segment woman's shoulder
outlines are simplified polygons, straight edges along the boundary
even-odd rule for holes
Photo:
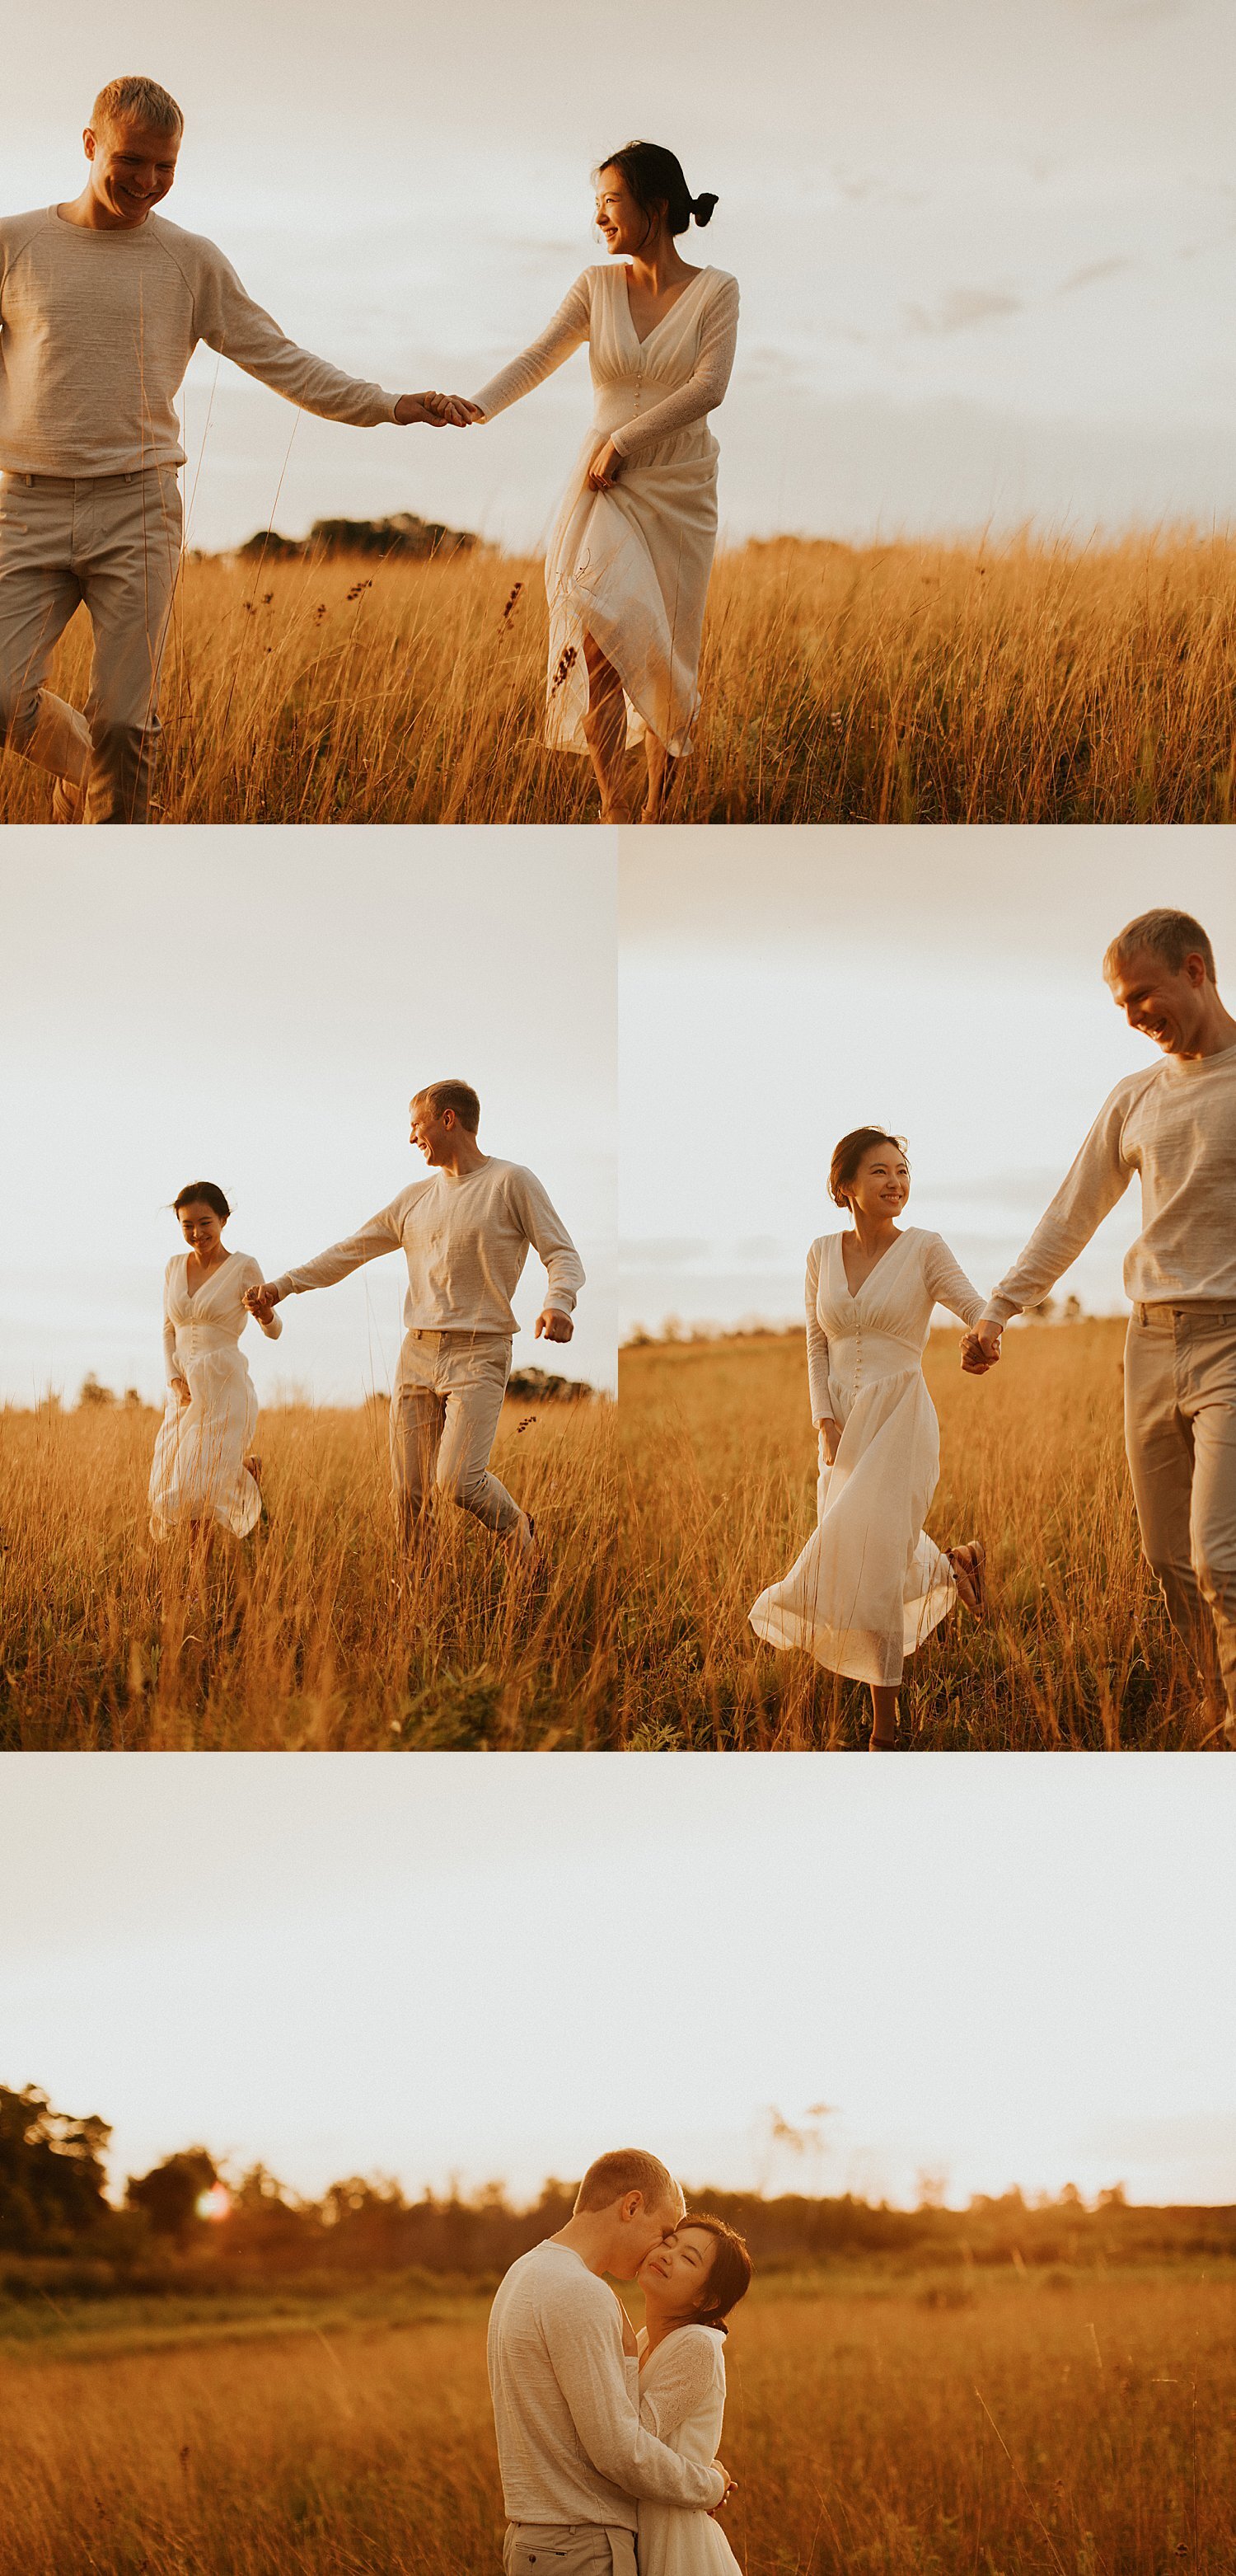
[[[710,281],[714,291],[718,289],[728,289],[737,294],[739,290],[739,283],[736,277],[731,273],[709,264],[702,269],[701,274]]]

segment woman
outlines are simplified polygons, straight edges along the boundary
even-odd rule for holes
[[[719,2447],[726,2396],[724,2349],[728,2316],[748,2289],[753,2271],[744,2241],[723,2220],[692,2212],[645,2259],[636,2276],[644,2294],[646,2324],[637,2338],[623,2336],[639,2357],[640,2411],[643,2423],[672,2450],[699,2463],[712,2464]],[[719,2523],[707,2513],[640,2498],[638,2513],[638,2560],[640,2576],[723,2576],[739,2568]]]
[[[589,753],[600,790],[602,821],[630,820],[622,786],[626,750],[643,739],[647,762],[646,823],[661,816],[671,762],[689,751],[699,697],[697,676],[705,599],[716,539],[716,447],[706,417],[723,399],[733,364],[738,316],[738,284],[722,271],[686,264],[675,245],[691,222],[706,226],[717,201],[711,194],[692,199],[678,157],[658,146],[636,141],[611,157],[597,172],[596,221],[613,266],[585,269],[541,338],[479,391],[475,411],[487,421],[546,379],[583,341],[588,343],[595,398],[594,420],[565,496],[545,562],[550,628],[546,739],[551,747]]]
[[[238,1341],[248,1319],[245,1292],[264,1283],[260,1265],[248,1254],[229,1252],[222,1239],[231,1212],[225,1194],[211,1182],[194,1181],[185,1187],[173,1203],[188,1250],[168,1261],[164,1292],[164,1343],[168,1400],[156,1443],[149,1488],[150,1525],[156,1538],[166,1537],[175,1526],[218,1527],[240,1539],[248,1534],[261,1516],[260,1463],[248,1455],[257,1422],[257,1399]],[[278,1338],[283,1326],[276,1310],[260,1326],[270,1339]]]
[[[816,1240],[808,1254],[806,1288],[809,1387],[820,1452],[817,1528],[786,1578],[762,1593],[749,1616],[756,1633],[777,1647],[804,1646],[825,1668],[868,1683],[874,1708],[870,1750],[895,1747],[902,1664],[961,1597],[974,1616],[985,1616],[984,1549],[974,1542],[942,1552],[922,1528],[939,1476],[939,1428],[920,1365],[937,1303],[972,1326],[984,1304],[939,1235],[895,1224],[909,1197],[910,1175],[903,1142],[873,1126],[844,1136],[832,1155],[829,1194],[853,1219],[850,1229]]]

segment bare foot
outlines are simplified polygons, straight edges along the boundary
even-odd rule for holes
[[[980,1542],[970,1542],[946,1551],[959,1597],[977,1621],[985,1621],[988,1607],[985,1574],[985,1550]]]
[[[243,1461],[244,1468],[254,1481],[260,1488],[262,1480],[262,1461],[259,1455],[253,1454],[246,1457]]]

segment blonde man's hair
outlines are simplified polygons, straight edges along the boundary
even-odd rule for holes
[[[681,2211],[685,2206],[681,2188],[663,2164],[655,2157],[640,2150],[619,2150],[606,2153],[590,2165],[577,2191],[574,2214],[602,2212],[629,2193],[641,2192],[647,2210],[654,2211],[669,2207]]]
[[[1217,982],[1213,945],[1199,922],[1186,912],[1161,906],[1134,918],[1117,934],[1104,954],[1103,967],[1105,978],[1139,951],[1149,952],[1175,972],[1181,972],[1190,954],[1202,956],[1210,982]]]
[[[449,1079],[422,1086],[414,1096],[414,1101],[428,1103],[435,1116],[441,1117],[448,1109],[453,1111],[459,1124],[471,1135],[477,1134],[481,1115],[479,1096],[471,1086],[461,1080]]]
[[[131,118],[158,132],[183,134],[184,118],[179,105],[165,88],[145,75],[119,76],[107,83],[95,99],[90,121],[92,130],[111,129],[121,118]]]

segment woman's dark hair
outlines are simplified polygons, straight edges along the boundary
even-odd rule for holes
[[[875,1126],[864,1126],[847,1134],[836,1146],[831,1161],[828,1185],[830,1197],[841,1207],[849,1207],[848,1187],[855,1179],[862,1160],[868,1150],[882,1144],[894,1147],[906,1158],[905,1140]]]
[[[193,1181],[181,1189],[173,1203],[173,1211],[179,1214],[183,1208],[194,1202],[206,1204],[222,1223],[226,1223],[231,1216],[231,1209],[223,1192],[216,1184],[205,1181]]]
[[[745,2241],[727,2222],[707,2214],[688,2212],[677,2224],[676,2233],[690,2226],[714,2238],[714,2251],[701,2302],[689,2320],[726,2331],[725,2320],[746,2293],[752,2279],[753,2267]]]
[[[666,227],[672,237],[686,232],[692,220],[701,228],[707,225],[719,199],[709,192],[692,199],[680,161],[675,154],[663,147],[637,139],[607,157],[597,166],[596,179],[608,168],[617,170],[646,218],[645,241],[654,228],[658,212],[664,207]]]

